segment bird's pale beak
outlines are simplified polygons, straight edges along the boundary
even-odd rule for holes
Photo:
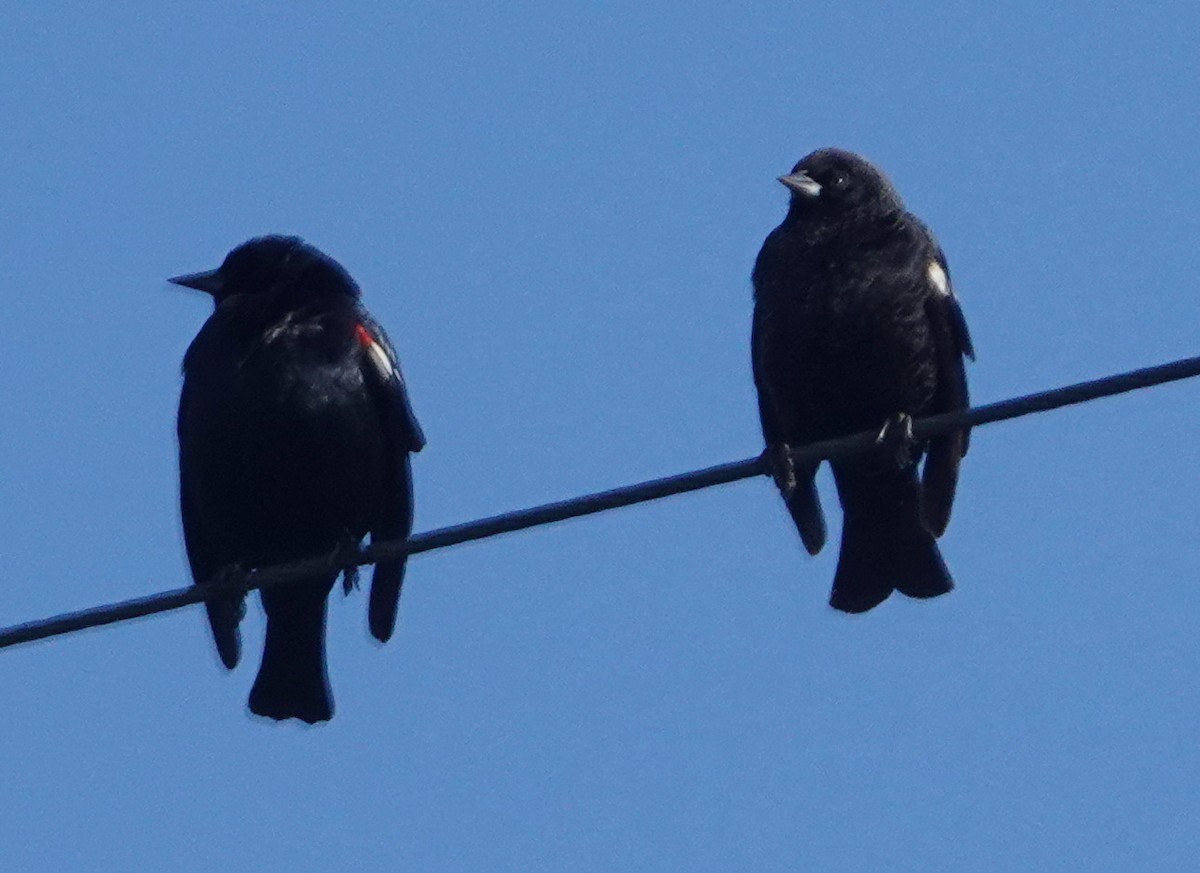
[[[818,197],[823,187],[804,172],[798,171],[791,174],[779,177],[778,181],[796,194],[812,198]]]
[[[223,282],[217,270],[212,270],[177,276],[169,279],[170,283],[202,291],[215,296],[222,290]]]

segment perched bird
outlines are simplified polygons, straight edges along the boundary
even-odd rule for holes
[[[861,613],[881,603],[893,590],[924,599],[948,592],[953,584],[935,541],[947,527],[969,431],[962,430],[915,444],[911,436],[911,417],[961,410],[969,406],[964,357],[975,358],[970,336],[952,287],[945,257],[930,231],[905,206],[887,178],[864,158],[845,151],[824,148],[810,154],[779,180],[792,192],[787,217],[765,240],[753,270],[755,297],[752,338],[752,360],[763,432],[777,481],[806,549],[815,555],[825,543],[825,526],[814,483],[815,465],[799,468],[788,459],[786,447],[868,430],[880,431],[880,450],[831,463],[844,513],[841,549],[830,602],[838,610]],[[925,455],[920,483],[917,466]]]
[[[296,237],[264,236],[235,247],[216,270],[175,277],[170,282],[212,294],[216,308],[185,353],[178,423],[181,504],[186,547],[195,584],[239,575],[245,571],[355,546],[369,531],[372,541],[408,537],[414,511],[409,453],[421,450],[425,439],[413,414],[394,350],[385,335],[360,304],[358,286],[338,263]],[[251,712],[276,719],[297,718],[310,723],[331,719],[333,708],[325,664],[325,601],[337,577],[336,571],[261,591],[268,622],[262,663],[248,701]],[[380,562],[374,570],[369,606],[369,630],[385,642],[393,631],[405,560]],[[243,597],[235,595],[205,604],[219,657],[229,670],[238,664]]]

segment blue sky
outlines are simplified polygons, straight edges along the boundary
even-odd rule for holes
[[[751,455],[761,448],[748,355],[752,258],[787,203],[775,177],[817,146],[854,148],[879,163],[944,244],[980,356],[968,375],[979,402],[1192,354],[1200,315],[1197,6],[1183,2],[1104,10],[1093,4],[756,4],[355,4],[340,10],[297,4],[111,4],[10,9],[0,30],[0,280],[6,312],[0,322],[0,622],[12,623],[186,584],[172,435],[182,353],[208,313],[207,301],[165,284],[166,276],[214,266],[231,246],[261,232],[298,233],[343,262],[399,349],[429,446],[415,461],[418,530]],[[253,721],[244,711],[263,625],[256,605],[245,623],[248,657],[231,676],[220,670],[197,608],[0,652],[2,852],[14,870],[740,870],[939,871],[1191,869],[1200,846],[1200,560],[1194,384],[1183,383],[978,431],[943,548],[959,589],[932,603],[893,600],[855,619],[825,606],[837,549],[808,559],[768,480],[747,482],[413,558],[396,637],[382,649],[367,639],[362,592],[331,606],[330,665],[339,714],[318,730]],[[836,544],[836,502],[822,479]]]

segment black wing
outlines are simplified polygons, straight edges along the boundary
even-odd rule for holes
[[[973,345],[959,302],[954,294],[948,266],[939,247],[929,264],[926,275],[930,285],[925,306],[935,345],[937,373],[937,389],[931,413],[938,414],[969,408],[969,395],[964,361],[975,356]],[[928,451],[922,475],[922,509],[925,526],[935,536],[940,536],[948,525],[958,480],[960,463],[969,446],[969,429],[964,429],[932,438],[929,442]]]
[[[195,473],[196,448],[192,443],[190,433],[188,384],[185,378],[181,395],[177,426],[179,446],[181,511],[185,545],[194,583],[198,584],[209,581],[229,565],[230,560],[206,522],[204,509],[199,501],[194,479]],[[221,661],[227,669],[233,669],[240,660],[240,640],[239,625],[243,612],[243,603],[240,597],[209,599],[205,604],[214,641]]]
[[[783,456],[787,449],[786,435],[782,432],[775,407],[776,397],[770,385],[769,347],[773,339],[770,312],[766,304],[759,302],[754,308],[751,343],[752,369],[757,392],[761,425],[776,481],[807,551],[812,555],[819,553],[826,541],[826,527],[815,483],[816,464],[801,468],[793,465]]]
[[[387,466],[381,512],[371,529],[371,543],[407,538],[411,533],[413,518],[413,494],[410,455],[425,446],[425,438],[413,412],[396,354],[381,327],[364,314],[358,326],[358,338],[362,352],[361,367],[376,403],[385,432],[387,449]],[[370,632],[377,639],[384,643],[391,637],[395,624],[399,597],[406,565],[406,556],[398,559],[378,562],[373,573],[368,612]]]
[[[778,420],[770,399],[764,360],[769,329],[765,305],[759,304],[754,307],[751,341],[751,349],[753,377],[757,392],[760,420],[765,442],[769,447],[782,441]]]

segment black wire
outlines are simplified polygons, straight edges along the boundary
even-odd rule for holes
[[[280,585],[320,572],[365,565],[405,554],[415,554],[745,479],[769,472],[764,455],[442,528],[411,536],[409,540],[376,543],[350,554],[327,555],[264,568],[249,575],[244,586],[249,590]],[[919,440],[957,429],[1003,421],[1200,375],[1200,357],[1194,357],[1031,394],[965,410],[914,420],[914,437]],[[210,582],[16,625],[0,631],[0,648],[172,610],[200,602],[217,593],[229,590],[230,582]],[[806,464],[862,452],[877,444],[877,432],[867,432],[793,448],[791,454],[795,461]]]

